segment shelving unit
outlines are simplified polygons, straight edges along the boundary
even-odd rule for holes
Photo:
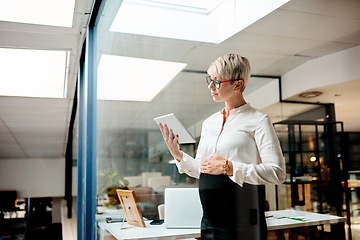
[[[320,213],[328,213],[339,216],[346,215],[350,232],[350,217],[349,204],[350,192],[348,186],[348,177],[349,161],[348,156],[344,151],[345,148],[343,138],[344,131],[342,122],[297,121],[292,121],[289,120],[280,122],[274,124],[275,131],[277,132],[283,151],[286,163],[287,180],[284,183],[290,185],[291,197],[291,207],[295,207],[301,201],[305,202],[308,211]],[[332,228],[337,228],[337,231],[345,231],[343,226],[332,226]]]

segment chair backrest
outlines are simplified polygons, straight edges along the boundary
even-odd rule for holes
[[[155,191],[157,191],[158,188],[162,186],[169,186],[171,182],[171,180],[170,176],[161,176],[159,177],[149,177],[148,182],[148,186],[152,188]]]
[[[51,227],[52,221],[52,198],[50,197],[41,197],[37,198],[28,198],[27,201],[27,209],[26,213],[27,215],[26,221],[28,226],[35,227],[44,226]]]
[[[51,239],[52,219],[52,197],[38,197],[34,198],[26,198],[26,221],[25,240],[40,239]]]
[[[147,187],[148,185],[148,179],[151,177],[158,177],[162,175],[162,173],[160,172],[143,172],[142,175],[142,185],[143,187]]]
[[[158,212],[159,218],[160,220],[164,220],[165,212],[165,204],[162,204],[158,205]]]
[[[125,179],[129,181],[129,183],[128,187],[136,187],[142,185],[142,178],[143,180],[142,176],[126,176]]]

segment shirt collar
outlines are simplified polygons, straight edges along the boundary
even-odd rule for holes
[[[237,108],[232,109],[230,112],[230,116],[234,114],[237,114],[243,111],[249,107],[250,107],[250,104],[249,103],[245,103],[245,104]],[[222,114],[224,113],[224,108],[219,112]]]

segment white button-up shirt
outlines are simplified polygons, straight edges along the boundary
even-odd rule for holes
[[[285,179],[285,162],[278,139],[271,122],[267,115],[252,107],[248,103],[235,109],[231,110],[228,118],[223,126],[223,116],[222,112],[218,112],[209,117],[203,122],[200,141],[195,159],[189,155],[183,152],[183,158],[177,165],[180,173],[185,173],[192,177],[199,178],[200,174],[200,167],[203,162],[213,154],[217,153],[233,163],[233,176],[229,177],[241,186],[244,182],[255,185],[266,184],[281,184]]]

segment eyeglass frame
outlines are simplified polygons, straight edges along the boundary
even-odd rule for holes
[[[206,76],[206,83],[207,81],[209,87],[210,84],[214,84],[212,85],[217,89],[219,89],[221,87],[221,83],[230,82],[235,81],[242,80],[244,79],[229,80],[215,80],[210,77],[212,76]],[[217,83],[219,87],[216,86]],[[216,83],[214,82],[216,81]],[[208,80],[209,79],[211,80]]]

